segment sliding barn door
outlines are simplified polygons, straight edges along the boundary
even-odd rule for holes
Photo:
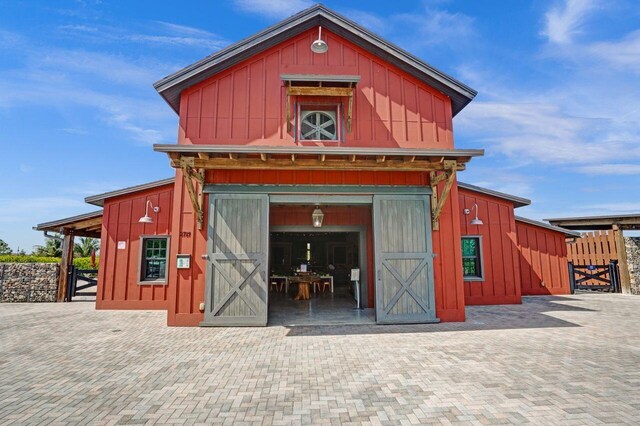
[[[202,325],[221,326],[265,326],[267,322],[268,289],[267,285],[268,233],[268,219],[269,203],[267,195],[218,195],[212,194],[209,215],[208,240],[208,263],[205,309],[205,319]]]
[[[374,195],[374,227],[376,270],[376,312],[377,322],[385,324],[406,323],[425,323],[438,321],[435,314],[434,294],[433,262],[431,236],[431,217],[428,195]]]

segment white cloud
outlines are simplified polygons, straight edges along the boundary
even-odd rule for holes
[[[283,18],[288,17],[296,13],[313,5],[314,2],[306,0],[234,0],[234,2],[239,9],[246,12],[277,18]]]
[[[81,37],[95,43],[114,42],[120,43],[125,42],[147,44],[168,47],[182,46],[195,47],[210,51],[218,50],[229,44],[226,39],[203,29],[159,21],[155,21],[153,31],[134,31],[112,26],[98,25],[94,26],[82,25],[64,25],[57,28],[64,35],[71,37]]]
[[[389,19],[393,27],[391,31],[400,35],[402,45],[408,50],[416,50],[429,46],[444,44],[450,49],[452,43],[458,43],[468,39],[475,34],[474,19],[467,15],[460,13],[451,13],[445,10],[434,8],[426,5],[421,13],[405,13],[392,15]]]
[[[518,160],[527,159],[531,162],[562,164],[592,163],[596,158],[600,161],[615,160],[624,154],[626,158],[640,158],[640,148],[635,139],[626,139],[606,138],[608,129],[594,134],[595,127],[610,129],[612,122],[605,117],[580,117],[567,113],[568,108],[564,107],[558,99],[550,95],[547,102],[543,101],[531,96],[531,102],[523,103],[505,101],[499,102],[473,102],[458,119],[456,123],[459,132],[471,135],[477,140],[490,145],[501,153]],[[605,121],[607,125],[601,126],[600,121]]]
[[[631,70],[640,74],[640,30],[636,30],[628,34],[618,41],[605,41],[592,43],[584,47],[584,50],[591,55],[618,67],[623,70]]]
[[[96,119],[126,133],[125,138],[144,144],[173,142],[175,137],[175,117],[172,111],[161,102],[149,85],[175,67],[148,58],[131,58],[98,52],[37,46],[26,43],[13,50],[16,68],[0,71],[0,108],[11,109],[27,104],[47,108],[62,108],[80,106],[94,109]],[[66,133],[83,134],[76,129],[63,128]]]
[[[609,163],[607,164],[593,164],[579,167],[578,171],[585,174],[596,175],[640,175],[640,164]]]
[[[545,16],[545,27],[541,33],[547,37],[550,42],[562,45],[571,43],[575,36],[579,35],[582,31],[585,19],[597,6],[596,2],[592,0],[565,0],[562,5],[557,5],[548,11]]]

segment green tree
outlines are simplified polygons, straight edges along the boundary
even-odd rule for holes
[[[62,257],[62,244],[61,240],[48,238],[46,241],[44,246],[41,245],[35,246],[34,254],[37,256],[54,257]]]
[[[4,241],[1,238],[0,240],[0,255],[7,255],[12,253],[12,251],[8,244]]]
[[[98,251],[100,243],[98,239],[90,238],[80,238],[74,246],[74,254],[78,257],[90,257],[94,251]]]

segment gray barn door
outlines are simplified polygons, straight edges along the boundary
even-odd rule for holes
[[[438,321],[435,314],[433,264],[431,233],[431,219],[428,195],[374,195],[374,227],[376,270],[376,312],[377,322],[384,324],[407,323],[425,323]]]
[[[210,198],[208,237],[208,263],[204,325],[211,326],[265,326],[267,322],[268,289],[267,284],[268,221],[269,203],[267,195],[232,195],[212,194]]]

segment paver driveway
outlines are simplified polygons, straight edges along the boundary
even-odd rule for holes
[[[469,307],[467,323],[414,326],[375,326],[273,327],[257,329],[167,328],[163,312],[94,311],[91,303],[55,304],[0,304],[0,423],[112,423],[127,424],[154,423],[408,423],[542,423],[549,424],[640,423],[640,296],[590,294],[567,297],[526,298],[522,306]]]

